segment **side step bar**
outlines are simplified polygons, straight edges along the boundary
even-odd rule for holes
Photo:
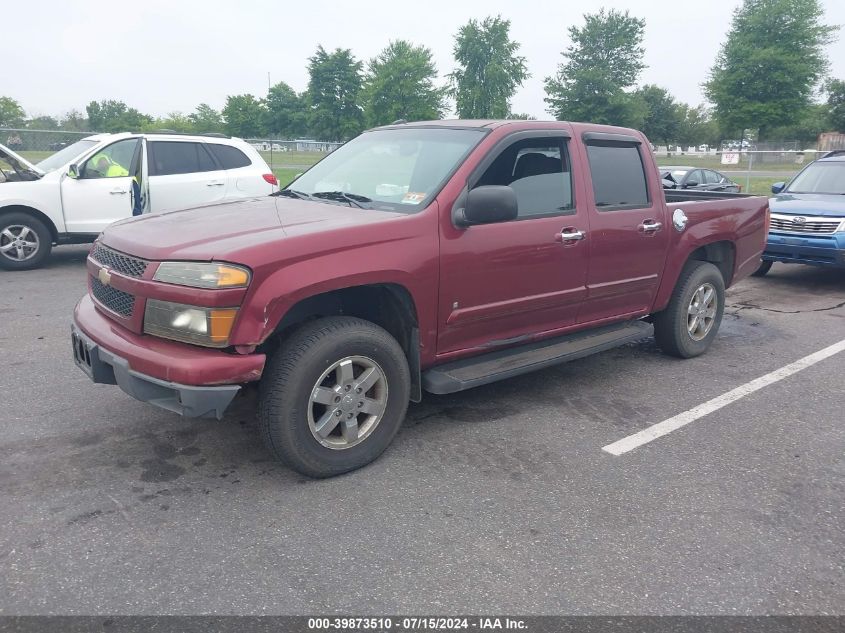
[[[584,357],[644,338],[652,334],[652,326],[642,321],[631,321],[620,324],[616,324],[485,354],[440,365],[425,371],[422,376],[423,388],[430,393],[439,394],[453,393]]]

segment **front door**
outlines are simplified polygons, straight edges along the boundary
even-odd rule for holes
[[[594,141],[586,134],[584,148],[589,166],[591,187],[586,205],[590,211],[590,267],[587,284],[588,298],[578,320],[582,323],[646,315],[650,311],[659,285],[669,243],[671,228],[666,217],[662,189],[657,178],[647,179],[642,145],[637,139],[608,141],[600,133]]]
[[[141,159],[140,142],[139,138],[128,138],[116,142],[102,148],[78,167],[78,178],[64,177],[61,184],[62,203],[67,231],[71,233],[98,233],[111,223],[132,216],[133,182],[132,174],[136,173],[138,164]]]
[[[456,229],[447,217],[442,222],[438,354],[454,355],[462,350],[497,347],[519,342],[575,323],[579,308],[586,295],[587,253],[585,236],[587,228],[585,206],[575,203],[567,134],[544,133],[521,133],[497,146],[480,176],[468,184],[470,188],[488,185],[507,185],[515,191],[519,206],[518,220]]]

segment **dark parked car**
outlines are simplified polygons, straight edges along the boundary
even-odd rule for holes
[[[690,166],[660,166],[660,170],[664,189],[688,189],[706,191],[731,192],[737,193],[741,192],[741,186],[731,180],[724,175],[714,170],[698,168]]]

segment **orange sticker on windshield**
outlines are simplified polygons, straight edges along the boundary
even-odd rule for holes
[[[406,204],[419,204],[426,197],[426,193],[414,192],[408,192],[402,197],[401,203]]]

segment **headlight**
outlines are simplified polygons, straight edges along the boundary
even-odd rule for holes
[[[153,277],[154,280],[179,285],[200,288],[232,288],[245,287],[249,284],[250,276],[249,270],[243,267],[230,264],[218,263],[170,262],[161,262]]]
[[[212,347],[226,347],[233,324],[238,311],[238,308],[206,308],[151,299],[146,302],[144,325],[144,333],[183,342]]]

